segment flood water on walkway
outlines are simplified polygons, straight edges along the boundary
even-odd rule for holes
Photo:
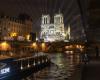
[[[53,54],[49,54],[49,56],[51,59],[52,64],[51,65],[50,67],[47,67],[43,69],[42,70],[37,72],[37,73],[32,74],[26,78],[22,79],[23,80],[66,80],[70,77],[71,77],[72,74],[75,69],[75,66],[78,62],[79,60],[77,55],[74,59],[74,56],[73,55],[67,56],[69,55],[65,55],[62,53],[55,53]]]

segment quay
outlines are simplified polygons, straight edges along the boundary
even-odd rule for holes
[[[16,59],[12,58],[8,58],[6,59],[0,60],[0,80],[6,80],[7,79],[8,80],[8,78],[13,77],[17,75],[21,75],[19,74],[23,75],[27,75],[27,71],[28,73],[33,72],[34,73],[44,68],[45,68],[45,67],[50,65],[50,60],[47,55],[38,55],[30,57]],[[10,78],[9,80],[11,80]]]

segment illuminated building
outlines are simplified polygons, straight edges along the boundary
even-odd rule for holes
[[[0,17],[0,36],[2,40],[5,39],[6,39],[8,40],[9,36],[11,38],[12,37],[21,36],[25,37],[25,36],[30,34],[31,31],[32,33],[32,20],[25,19],[23,22],[21,19],[13,17],[9,17],[5,16],[4,17]]]
[[[41,36],[40,36],[42,40],[43,38],[44,42],[48,42],[57,41],[61,41],[65,39],[65,36],[62,34],[65,34],[64,29],[63,15],[60,13],[55,15],[54,16],[54,23],[51,23],[50,19],[50,15],[42,15],[42,19],[41,28]]]

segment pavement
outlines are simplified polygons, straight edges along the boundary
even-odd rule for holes
[[[81,80],[100,80],[100,58],[98,59],[93,59],[87,64],[82,65],[82,69]]]

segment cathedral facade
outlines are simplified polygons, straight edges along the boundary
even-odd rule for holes
[[[50,15],[42,15],[41,29],[41,33],[40,38],[44,40],[44,42],[48,42],[59,41],[63,41],[65,39],[64,30],[64,25],[63,16],[60,12],[59,14],[55,14],[54,17],[54,21],[55,22],[51,23]]]

